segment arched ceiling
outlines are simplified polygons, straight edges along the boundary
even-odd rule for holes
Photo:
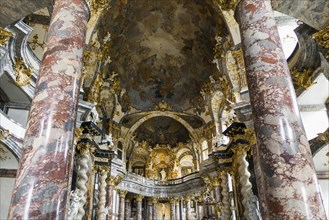
[[[168,117],[161,116],[155,117],[147,120],[142,124],[141,124],[135,132],[135,140],[141,142],[146,141],[150,146],[154,147],[158,144],[163,145],[168,145],[174,148],[179,142],[183,143],[187,143],[190,139],[189,132],[183,125],[174,119]]]
[[[136,109],[144,111],[152,110],[155,105],[163,100],[169,104],[174,111],[183,111],[204,105],[200,92],[202,85],[208,80],[210,75],[217,71],[216,65],[212,63],[214,57],[213,50],[216,43],[215,38],[218,33],[227,33],[224,23],[219,18],[218,7],[211,1],[191,0],[163,1],[151,1],[147,0],[129,1],[114,0],[111,4],[111,13],[107,14],[100,22],[99,38],[103,38],[108,31],[111,35],[110,55],[112,62],[105,67],[106,71],[118,73],[120,77],[121,87],[126,90],[126,94],[120,101],[131,106]]]

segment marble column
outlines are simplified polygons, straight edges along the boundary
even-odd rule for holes
[[[109,175],[106,180],[107,185],[106,190],[107,194],[106,195],[106,201],[105,206],[108,210],[108,213],[106,217],[106,220],[112,220],[113,212],[113,198],[115,182],[115,178],[109,174]]]
[[[67,1],[63,0],[54,0],[54,5],[46,41],[46,46],[35,89],[35,95],[33,99],[24,140],[22,155],[11,202],[8,219],[67,219],[68,193],[71,183],[73,151],[73,140],[76,115],[82,67],[83,48],[85,40],[86,27],[89,15],[87,6],[84,0]]]
[[[180,210],[179,203],[179,199],[177,198],[175,202],[175,209],[176,215],[175,213],[176,220],[180,220]]]
[[[123,190],[118,190],[119,196],[119,211],[118,215],[119,215],[118,219],[120,220],[124,220],[125,212],[125,197],[127,193],[127,191]]]
[[[170,220],[175,220],[176,219],[175,216],[175,205],[176,199],[175,198],[171,198],[170,201]]]
[[[131,218],[131,200],[127,198],[125,200],[125,219],[128,220]]]
[[[223,219],[230,219],[231,214],[230,213],[230,204],[229,200],[230,200],[229,196],[228,181],[227,173],[225,170],[221,170],[223,171],[220,171],[221,182],[222,196],[222,215]]]
[[[202,219],[204,216],[204,205],[199,204],[198,207],[198,211],[197,209],[199,219]]]
[[[241,0],[236,9],[236,15],[240,29],[246,69],[246,73],[254,119],[254,124],[257,141],[257,148],[255,156],[260,162],[262,173],[257,172],[256,175],[264,179],[260,184],[264,183],[266,207],[261,207],[262,215],[264,219],[295,219],[298,215],[298,219],[326,219],[324,208],[320,195],[317,179],[310,150],[298,109],[296,97],[287,63],[284,56],[272,9],[270,0]]]
[[[148,199],[148,220],[152,220],[153,218],[153,206],[152,199]]]
[[[221,201],[220,185],[220,181],[218,177],[214,177],[212,181],[213,190],[214,198],[217,203],[220,203]]]
[[[107,215],[105,207],[106,203],[106,191],[107,183],[106,185],[107,174],[109,170],[109,167],[105,166],[100,166],[98,167],[99,177],[99,196],[98,194],[99,200],[97,206],[97,219],[106,219],[106,215]]]
[[[142,202],[144,197],[142,195],[138,195],[136,196],[137,208],[137,220],[142,220]]]
[[[157,219],[157,204],[158,202],[156,198],[154,198],[152,199],[153,207],[152,213],[153,219],[153,220]]]
[[[185,196],[185,198],[184,198],[186,202],[186,220],[191,220],[191,197],[189,196]]]

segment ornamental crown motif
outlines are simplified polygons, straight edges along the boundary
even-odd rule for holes
[[[167,103],[167,102],[163,100],[161,101],[157,104],[155,105],[154,109],[157,110],[164,111],[168,111],[172,110],[172,106]]]

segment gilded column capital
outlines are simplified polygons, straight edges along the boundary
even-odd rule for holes
[[[215,187],[220,186],[220,181],[219,177],[215,177],[211,179],[212,186]]]
[[[13,34],[12,33],[8,31],[3,28],[0,27],[0,45],[5,45],[8,41],[9,38],[13,36]]]
[[[122,181],[123,177],[121,176],[115,176],[117,177],[112,176],[109,174],[106,180],[107,184],[107,185],[111,186],[115,186],[115,187]]]
[[[102,175],[103,175],[108,172],[109,172],[109,168],[111,167],[108,166],[94,165],[94,170],[98,172]]]
[[[169,198],[170,203],[174,203],[175,204],[177,200],[177,198],[176,197],[173,197]]]
[[[152,204],[157,204],[158,203],[158,199],[160,198],[156,197],[153,197],[151,200]]]
[[[120,190],[119,188],[118,193],[120,198],[125,198],[126,194],[127,196],[128,191],[126,190]]]
[[[182,197],[185,199],[183,200],[187,201],[191,201],[192,198],[193,200],[193,196],[189,195],[186,195]]]
[[[139,194],[135,196],[137,202],[141,202],[143,200],[144,196],[143,195],[139,195]]]
[[[113,176],[109,175],[106,180],[106,182],[108,186],[112,186],[116,185],[116,178]]]

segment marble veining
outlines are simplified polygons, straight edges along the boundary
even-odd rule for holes
[[[67,212],[69,181],[72,170],[73,132],[75,123],[77,103],[80,81],[80,74],[82,66],[82,56],[88,13],[87,6],[83,0],[66,1],[62,0],[55,0],[53,13],[46,43],[46,47],[32,104],[25,139],[23,145],[23,152],[17,176],[10,209],[8,219],[64,219]]]
[[[288,66],[285,60],[273,14],[270,0],[243,0],[238,4],[237,15],[241,31],[249,91],[254,115],[254,119],[257,142],[257,151],[256,156],[259,161],[259,167],[256,174],[262,181],[265,197],[261,204],[263,218],[268,219],[326,219],[323,205],[321,199],[311,154],[298,110],[296,98],[291,79]]]

